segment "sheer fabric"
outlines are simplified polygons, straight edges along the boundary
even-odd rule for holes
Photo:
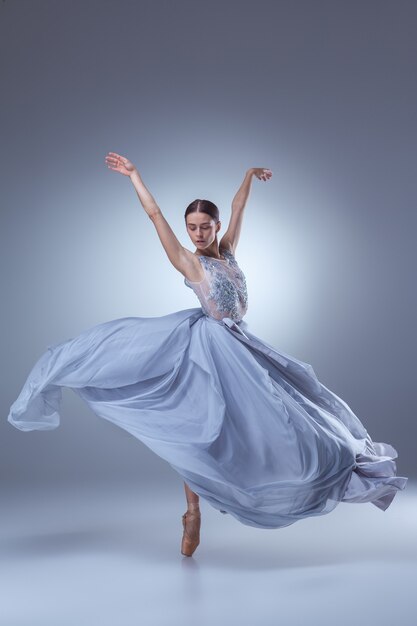
[[[193,490],[220,512],[230,514],[243,524],[261,528],[280,528],[307,517],[328,514],[340,502],[370,502],[384,511],[398,491],[404,489],[408,479],[396,475],[397,450],[390,444],[373,442],[365,427],[346,402],[321,383],[310,365],[272,346],[253,333],[242,318],[247,309],[247,294],[245,278],[233,254],[225,252],[225,261],[200,258],[206,276],[201,283],[188,283],[200,300],[201,307],[182,310],[160,317],[124,317],[93,326],[74,338],[49,346],[34,365],[8,415],[8,422],[22,431],[55,429],[59,426],[62,387],[70,388],[83,399],[95,414],[121,427],[143,442],[180,474]]]

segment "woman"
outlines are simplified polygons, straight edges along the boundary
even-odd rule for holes
[[[312,366],[274,348],[250,332],[244,319],[249,304],[245,277],[235,258],[245,206],[253,177],[267,182],[273,172],[263,168],[249,168],[233,202],[230,222],[219,244],[216,237],[221,227],[217,206],[207,200],[194,200],[185,211],[185,225],[196,252],[182,247],[131,161],[111,151],[106,157],[108,168],[130,178],[143,207],[155,227],[168,258],[200,300],[201,307],[182,310],[160,317],[130,317],[111,320],[88,329],[76,337],[48,347],[31,371],[16,402],[11,406],[8,421],[21,430],[46,430],[58,427],[62,386],[71,388],[99,415],[130,432],[171,465],[183,478],[188,510],[183,515],[182,555],[191,556],[199,544],[201,516],[198,499],[202,497],[222,513],[228,513],[244,524],[261,528],[282,528],[306,517],[327,514],[341,502],[371,502],[383,511],[389,506],[398,490],[406,488],[407,477],[396,477],[396,450],[387,443],[375,443],[351,408],[318,380]]]

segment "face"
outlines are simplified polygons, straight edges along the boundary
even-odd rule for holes
[[[200,212],[198,213],[192,213],[188,215],[186,219],[187,227],[187,231],[194,245],[199,249],[204,249],[210,246],[215,239],[217,232],[220,230],[221,222],[216,223],[212,217],[206,213]]]

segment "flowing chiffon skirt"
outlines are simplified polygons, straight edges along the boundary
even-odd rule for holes
[[[228,317],[218,320],[207,316],[199,306],[158,317],[126,317],[104,322],[86,330],[74,338],[49,346],[35,364],[8,415],[9,423],[23,431],[55,429],[59,426],[62,387],[70,388],[86,402],[95,414],[116,424],[139,439],[180,474],[194,492],[221,512],[230,514],[243,524],[261,528],[283,528],[305,517],[327,514],[341,501],[355,503],[371,502],[381,510],[387,509],[398,490],[405,489],[408,478],[396,476],[396,450],[390,444],[373,442],[362,423],[347,404],[319,381],[311,365],[282,352],[251,333],[245,321],[235,322]]]

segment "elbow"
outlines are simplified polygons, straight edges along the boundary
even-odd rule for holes
[[[152,209],[152,210],[148,212],[148,217],[154,222],[162,213],[160,209],[158,208],[154,209]]]

